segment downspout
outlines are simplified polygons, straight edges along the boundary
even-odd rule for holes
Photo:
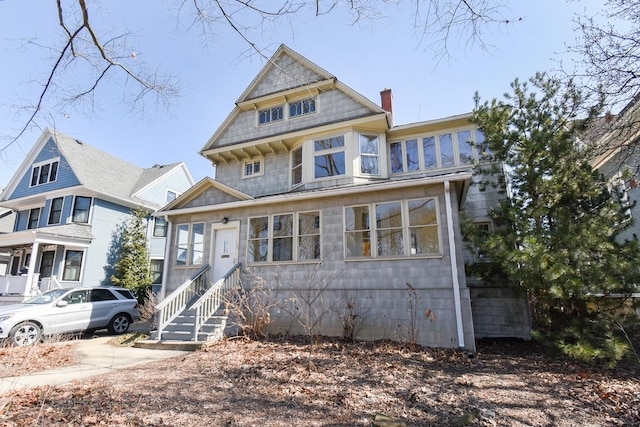
[[[172,232],[172,223],[166,217],[168,226],[165,240],[165,248],[163,268],[162,281],[161,291],[159,297],[158,301],[163,301],[165,296],[166,290],[166,284],[169,267],[171,260],[169,259],[170,251],[170,247]]]
[[[464,348],[465,346],[463,325],[462,318],[459,284],[456,250],[454,230],[452,209],[450,196],[450,181],[446,180],[444,184],[447,227],[449,246],[449,251],[451,267],[453,289],[454,305],[459,348]]]

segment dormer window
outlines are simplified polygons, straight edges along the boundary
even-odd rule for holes
[[[282,121],[284,118],[284,105],[278,105],[278,106],[267,108],[268,109],[259,110],[258,115],[258,123],[261,125],[271,123],[277,121]]]
[[[289,117],[296,117],[308,114],[315,113],[316,109],[316,101],[314,97],[308,98],[289,103]]]
[[[57,177],[59,161],[58,159],[52,161],[42,162],[38,164],[34,164],[32,169],[31,180],[30,186],[35,186],[52,182],[56,181]]]
[[[263,170],[262,159],[255,159],[253,160],[245,161],[243,169],[243,177],[247,177],[260,176],[264,174]]]

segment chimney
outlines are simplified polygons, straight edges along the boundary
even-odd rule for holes
[[[393,124],[393,97],[391,89],[384,89],[384,90],[380,92],[381,100],[381,105],[382,109],[390,113],[391,117],[392,126]]]

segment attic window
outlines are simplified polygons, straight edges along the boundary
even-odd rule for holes
[[[315,113],[316,109],[316,102],[315,97],[312,97],[289,103],[289,117],[295,117],[313,113]]]
[[[56,160],[44,162],[37,164],[33,165],[30,185],[31,187],[56,181],[57,177],[59,161],[57,158]]]
[[[247,177],[260,176],[264,174],[262,163],[262,159],[257,159],[253,160],[249,160],[244,162],[243,173],[243,177]]]
[[[273,122],[278,121],[282,121],[284,118],[284,107],[285,106],[281,105],[276,106],[261,110],[258,111],[258,121],[259,125],[267,124]]]

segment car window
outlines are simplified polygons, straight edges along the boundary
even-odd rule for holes
[[[79,290],[77,291],[73,291],[63,298],[63,301],[67,301],[69,305],[70,304],[78,304],[87,302],[87,291],[85,290]]]
[[[130,291],[122,289],[115,289],[116,292],[128,299],[135,299],[135,297]]]
[[[26,304],[46,304],[51,302],[55,300],[66,293],[69,289],[57,289],[55,290],[49,291],[25,301]]]
[[[92,302],[99,301],[103,301],[116,300],[117,298],[112,292],[107,289],[92,289],[91,292],[91,300]]]

